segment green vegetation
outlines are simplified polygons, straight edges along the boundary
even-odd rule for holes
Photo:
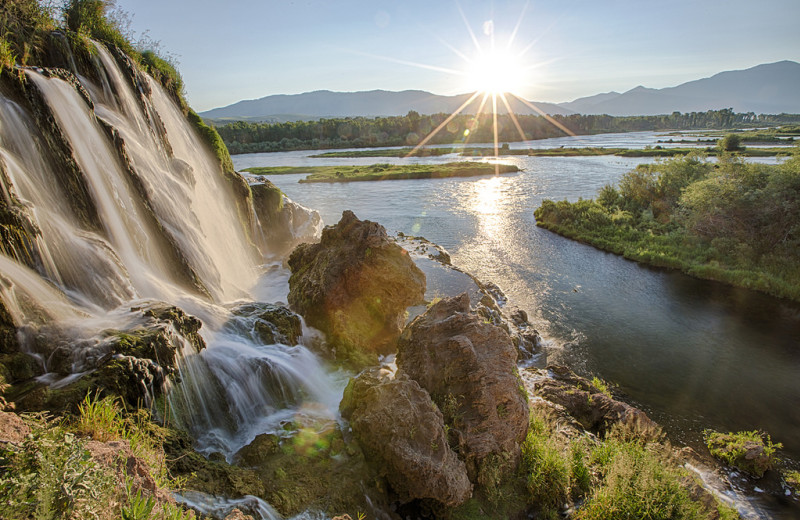
[[[183,95],[183,81],[174,64],[156,53],[157,42],[141,40],[136,44],[132,43],[132,36],[129,26],[130,19],[125,13],[117,9],[113,0],[67,0],[62,3],[33,0],[5,0],[0,6],[0,74],[18,64],[22,65],[63,66],[62,60],[68,52],[61,39],[53,35],[54,30],[60,30],[65,34],[77,61],[88,64],[95,49],[88,39],[94,39],[111,48],[118,48],[158,81],[177,99],[185,111],[187,107]],[[87,67],[90,72],[94,67]]]
[[[15,63],[26,65],[39,62],[46,53],[45,46],[51,31],[56,28],[55,15],[55,9],[44,5],[36,0],[5,0],[0,6],[0,75],[7,69],[11,69]]]
[[[686,472],[672,459],[669,446],[648,440],[652,435],[640,435],[622,428],[615,428],[603,439],[599,440],[581,435],[564,435],[559,432],[558,418],[552,410],[538,406],[532,410],[530,429],[522,447],[523,457],[520,471],[526,482],[530,502],[538,506],[541,518],[559,518],[559,510],[569,502],[583,500],[583,504],[576,510],[573,517],[584,520],[615,519],[680,519],[707,518],[717,511],[707,511],[698,503],[693,501],[685,484],[691,481]]]
[[[414,146],[448,118],[450,114],[421,115],[411,110],[407,115],[375,118],[357,117],[276,123],[255,123],[240,121],[218,126],[219,132],[232,154],[311,149],[359,148],[397,146]],[[551,117],[576,135],[653,130],[718,129],[774,125],[800,122],[800,115],[756,115],[752,113],[735,113],[729,109],[682,114],[678,112],[669,115],[612,117],[605,115],[556,115]],[[430,144],[464,145],[469,142],[490,142],[494,140],[492,115],[488,114],[475,115],[461,114],[456,116],[430,140]],[[545,118],[537,115],[516,115],[524,134],[524,140],[510,116],[501,113],[498,117],[499,140],[505,142],[561,137],[567,135]]]
[[[794,138],[800,137],[800,126],[796,125],[784,125],[780,126],[755,130],[744,130],[732,129],[725,132],[715,131],[701,132],[694,135],[717,139],[721,139],[728,135],[733,135],[737,136],[742,144],[757,143],[784,144],[790,145],[794,143]]]
[[[728,134],[719,141],[718,145],[720,149],[724,152],[733,152],[741,150],[741,139],[739,135],[735,134]]]
[[[640,429],[637,425],[613,427],[602,439],[569,428],[556,410],[547,405],[532,407],[529,430],[522,446],[522,459],[517,472],[491,486],[479,486],[470,500],[450,512],[448,518],[452,520],[520,517],[526,515],[546,519],[559,519],[565,509],[574,509],[569,517],[584,520],[610,520],[739,518],[737,514],[709,496],[700,501],[698,493],[702,494],[699,485],[672,455],[672,448],[663,442],[663,433]]]
[[[11,519],[102,518],[165,518],[176,520],[193,517],[174,505],[157,501],[142,491],[141,485],[133,486],[133,479],[142,475],[125,475],[125,464],[111,467],[98,462],[87,449],[87,440],[122,441],[129,445],[134,456],[144,463],[158,486],[167,489],[178,489],[182,482],[170,479],[157,427],[150,422],[149,414],[142,410],[126,416],[115,399],[109,398],[99,399],[87,397],[81,407],[79,417],[73,422],[53,420],[42,414],[23,416],[24,420],[31,432],[22,443],[0,444],[0,501],[3,505],[3,518]],[[120,486],[120,479],[125,479],[126,486]]]
[[[745,431],[725,434],[708,430],[704,434],[706,444],[711,454],[727,464],[760,479],[767,470],[774,468],[774,457],[776,450],[782,448],[782,443],[773,444],[768,433],[756,431]]]
[[[657,145],[640,149],[593,147],[570,148],[566,147],[538,149],[511,149],[507,147],[498,149],[498,155],[547,156],[556,157],[595,156],[614,155],[624,157],[667,157],[682,156],[700,150],[696,148],[681,148],[675,147],[665,148]],[[414,150],[409,148],[400,149],[372,149],[341,152],[330,152],[309,156],[317,158],[337,157],[344,158],[371,157],[406,157]],[[423,154],[415,152],[410,156],[438,156],[453,153],[459,153],[463,156],[495,156],[494,148],[489,147],[464,147],[460,148],[427,148]],[[740,156],[757,157],[766,157],[787,154],[786,150],[778,148],[748,148],[738,150]],[[721,149],[708,147],[702,150],[708,155],[714,156],[725,152]]]
[[[679,269],[693,276],[711,279],[800,301],[800,155],[795,155],[780,165],[749,164],[733,156],[723,154],[716,165],[704,160],[701,155],[690,155],[639,167],[624,175],[617,186],[608,185],[601,190],[595,200],[579,200],[573,203],[545,200],[535,212],[538,225],[563,235],[634,260],[657,266]]]
[[[374,164],[369,166],[318,166],[296,167],[254,167],[243,170],[255,175],[309,174],[302,182],[339,182],[416,179],[479,176],[500,173],[507,173],[520,171],[515,165],[496,164],[477,162],[457,162],[434,165],[413,164],[409,165]]]
[[[366,157],[420,157],[439,156],[453,153],[457,153],[462,150],[458,148],[421,148],[417,149],[408,147],[403,148],[383,149],[369,149],[353,151],[334,152],[330,152],[308,156],[314,158],[323,158],[336,157],[343,158]]]

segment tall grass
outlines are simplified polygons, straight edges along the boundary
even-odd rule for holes
[[[660,432],[642,428],[635,423],[624,427],[615,427],[602,439],[563,429],[556,414],[543,406],[532,409],[529,432],[522,448],[521,472],[526,481],[530,502],[538,511],[538,518],[558,518],[561,510],[572,503],[576,509],[572,518],[583,520],[597,520],[698,519],[712,517],[716,514],[693,501],[684,484],[687,474],[672,458],[669,447],[660,442],[663,438]]]

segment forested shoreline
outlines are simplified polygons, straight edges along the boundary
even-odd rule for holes
[[[417,145],[436,128],[442,127],[427,143],[433,145],[489,142],[494,139],[493,119],[490,114],[473,115],[459,114],[444,125],[450,114],[421,115],[411,110],[406,116],[338,118],[278,123],[257,123],[238,121],[215,127],[232,154],[318,149],[357,148]],[[583,115],[555,116],[515,115],[518,124],[507,114],[497,115],[498,139],[503,142],[514,142],[567,136],[558,124],[576,135],[640,131],[747,128],[772,126],[800,122],[800,115],[787,114],[773,115],[758,115],[754,113],[735,113],[730,109],[686,113],[675,112],[669,115],[616,117],[605,115]],[[525,139],[519,134],[522,129]]]
[[[616,186],[606,185],[594,199],[573,202],[545,200],[535,212],[537,225],[565,236],[646,264],[677,269],[696,277],[714,280],[794,300],[800,301],[800,207],[800,158],[797,154],[779,165],[753,164],[732,155],[721,155],[717,164],[706,161],[702,155],[692,154],[657,163],[641,165],[624,175]]]

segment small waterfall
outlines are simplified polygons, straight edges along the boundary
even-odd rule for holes
[[[330,374],[306,346],[266,345],[252,331],[254,318],[236,315],[235,306],[261,298],[270,301],[285,300],[288,276],[284,268],[267,263],[247,237],[232,188],[220,170],[218,162],[173,100],[155,81],[143,74],[136,79],[148,87],[137,89],[109,51],[97,45],[97,73],[76,77],[92,100],[89,104],[65,75],[26,68],[27,79],[46,102],[86,184],[102,229],[87,229],[71,211],[70,197],[58,180],[59,166],[46,151],[46,140],[24,105],[0,96],[0,186],[8,204],[16,200],[39,231],[34,234],[38,256],[28,263],[0,254],[0,296],[22,336],[29,330],[37,341],[25,342],[47,372],[54,350],[71,349],[72,376],[45,374],[40,380],[63,385],[93,369],[110,348],[104,330],[129,330],[146,322],[137,310],[144,302],[161,301],[176,305],[204,322],[200,332],[208,346],[198,354],[187,338],[176,337],[183,345],[183,357],[179,364],[180,384],[174,384],[168,400],[170,419],[187,427],[196,436],[201,451],[223,453],[228,459],[257,435],[293,425],[335,420],[344,383]],[[301,233],[313,232],[318,222],[309,220],[299,208],[293,218],[307,227]],[[40,347],[48,336],[57,347]],[[100,78],[96,85],[87,77]]]

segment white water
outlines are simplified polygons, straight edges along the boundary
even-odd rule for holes
[[[108,349],[102,331],[139,326],[143,319],[130,309],[152,300],[169,302],[200,318],[207,348],[198,355],[184,338],[184,358],[179,367],[182,383],[173,386],[169,396],[171,419],[184,425],[196,436],[201,452],[220,452],[229,458],[260,433],[285,427],[287,422],[335,421],[343,386],[305,346],[265,345],[249,332],[248,319],[232,314],[237,305],[258,299],[285,301],[288,289],[286,269],[266,264],[240,222],[232,189],[214,157],[175,104],[156,82],[144,76],[153,94],[140,99],[110,53],[98,45],[99,86],[80,76],[95,105],[93,110],[70,83],[28,68],[26,77],[40,91],[72,151],[97,211],[101,231],[88,229],[74,216],[58,175],[61,165],[53,164],[30,116],[15,102],[0,97],[0,160],[9,180],[0,179],[7,202],[17,200],[41,231],[37,241],[35,271],[8,256],[0,255],[0,296],[20,331],[71,338],[72,366],[78,374],[90,369]],[[127,159],[120,154],[102,124],[111,125],[124,143]],[[63,385],[77,378],[46,374],[41,380]],[[32,352],[47,371],[46,353]],[[183,259],[187,270],[176,265],[178,257]]]

